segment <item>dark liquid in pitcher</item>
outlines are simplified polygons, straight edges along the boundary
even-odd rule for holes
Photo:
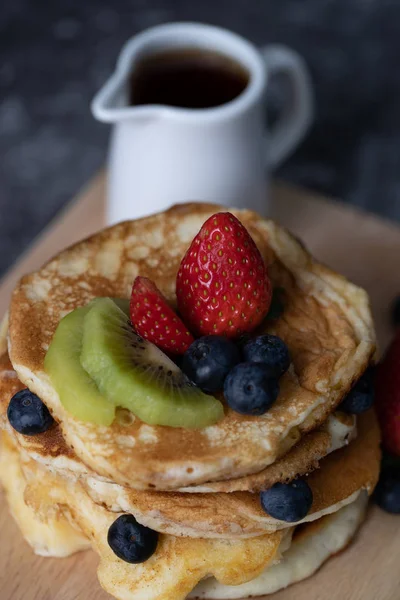
[[[136,64],[129,83],[129,100],[131,105],[138,105],[159,104],[192,109],[201,109],[214,107],[222,105],[232,100],[242,93],[249,81],[249,74],[243,66],[230,58],[218,53],[199,49],[181,48],[172,50],[167,50],[144,57]]]

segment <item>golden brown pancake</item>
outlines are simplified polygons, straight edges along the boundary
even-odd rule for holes
[[[140,491],[102,480],[95,473],[90,472],[66,444],[58,426],[54,426],[46,433],[35,436],[23,436],[11,428],[7,422],[5,414],[7,403],[4,399],[17,391],[18,381],[6,356],[0,359],[0,421],[27,457],[40,461],[52,470],[73,479],[79,476],[81,484],[96,503],[116,512],[131,512],[142,523],[158,531],[177,536],[236,539],[255,536],[289,526],[268,516],[261,508],[258,495],[247,492],[196,494],[173,492]],[[371,492],[375,485],[379,471],[380,452],[379,448],[380,436],[375,417],[372,412],[359,417],[358,438],[341,450],[337,450],[322,460],[320,469],[309,475],[308,480],[314,493],[314,505],[304,521],[318,519],[321,515],[336,511],[343,505],[349,503],[363,489]],[[291,456],[296,447],[278,462],[289,473],[297,461],[291,462]]]
[[[260,472],[239,478],[221,481],[211,482],[178,489],[183,492],[193,493],[200,493],[221,492],[228,493],[236,491],[243,491],[258,492],[266,489],[278,482],[284,483],[302,475],[309,473],[318,467],[321,459],[332,452],[348,444],[356,435],[356,417],[337,410],[329,416],[325,422],[318,428],[302,436],[299,442],[280,458]]]
[[[154,529],[176,535],[182,535],[206,537],[227,537],[232,538],[258,536],[267,531],[271,532],[288,527],[288,523],[272,518],[264,512],[260,505],[259,494],[243,492],[200,494],[186,494],[171,492],[143,492],[106,483],[89,477],[83,480],[85,488],[97,503],[104,503],[113,510],[132,510],[138,520]],[[380,433],[374,411],[359,416],[358,435],[348,446],[334,452],[322,460],[318,469],[314,471],[306,478],[312,490],[314,499],[310,512],[301,522],[309,522],[336,511],[355,500],[362,490],[372,493],[379,476],[381,454],[380,449]]]
[[[240,477],[260,472],[287,452],[305,434],[323,423],[367,367],[375,351],[375,337],[367,295],[342,277],[315,261],[299,242],[276,224],[248,211],[233,211],[248,229],[268,266],[273,285],[284,289],[285,311],[277,321],[266,321],[260,330],[277,334],[287,343],[293,360],[292,366],[281,380],[281,392],[275,405],[262,417],[243,416],[226,407],[224,418],[216,425],[200,430],[189,430],[166,427],[150,427],[134,417],[132,422],[116,419],[111,427],[106,428],[78,421],[64,409],[44,369],[43,360],[61,316],[99,296],[129,297],[132,281],[137,274],[152,278],[173,305],[175,301],[175,278],[180,261],[191,241],[203,223],[219,207],[202,204],[180,205],[154,216],[113,226],[64,251],[35,273],[24,277],[14,291],[10,308],[10,329],[9,344],[11,361],[22,382],[41,397],[60,423],[67,442],[91,469],[117,483],[137,488],[171,489]]]
[[[318,429],[305,435],[295,447],[286,455],[259,473],[234,480],[229,480],[222,482],[215,482],[201,486],[193,486],[184,491],[192,493],[223,491],[258,491],[270,487],[277,482],[289,481],[300,475],[306,474],[317,468],[320,460],[332,450],[348,443],[356,433],[355,418],[338,412],[328,418],[327,422]],[[7,429],[19,446],[25,450],[30,457],[54,469],[71,472],[71,475],[84,474],[97,478],[96,474],[80,460],[64,439],[60,427],[56,424],[44,433],[36,436],[26,436],[19,434],[11,428],[7,420],[7,409],[9,401],[16,392],[24,388],[12,366],[7,353],[0,357],[0,427]]]
[[[358,499],[331,515],[323,517],[316,521],[295,528],[291,543],[288,549],[284,551],[280,561],[264,570],[262,574],[248,583],[237,586],[224,586],[212,578],[201,581],[188,597],[212,600],[227,600],[270,595],[297,582],[301,581],[314,574],[328,558],[343,550],[349,544],[365,517],[367,505],[367,498],[364,492]]]
[[[8,311],[4,316],[0,323],[0,354],[1,356],[7,353],[7,348],[8,326]]]
[[[249,491],[256,492],[270,487],[277,482],[286,482],[310,472],[318,467],[319,461],[332,450],[348,443],[355,433],[355,418],[340,412],[336,412],[328,418],[327,423],[303,437],[294,448],[280,459],[259,473],[238,479],[212,483],[189,487],[182,491],[193,493],[205,493],[217,491],[229,492],[234,491]],[[64,439],[60,427],[56,424],[44,433],[36,436],[24,436],[11,429],[7,421],[6,411],[9,401],[14,394],[24,387],[13,368],[7,354],[0,357],[0,426],[7,429],[17,442],[28,454],[32,458],[54,469],[69,471],[73,474],[88,474],[97,479],[96,474],[80,460]],[[331,430],[339,428],[337,433]]]
[[[118,559],[107,544],[107,534],[110,526],[118,516],[93,502],[77,482],[70,482],[41,468],[33,460],[23,464],[23,469],[28,481],[25,497],[27,504],[39,515],[46,515],[49,495],[54,502],[67,507],[73,518],[89,539],[93,548],[100,555],[99,578],[105,590],[117,597],[148,598],[167,600],[177,600],[185,597],[204,576],[213,575],[222,583],[236,585],[250,580],[257,576],[276,556],[281,542],[286,533],[278,532],[257,537],[250,540],[210,540],[160,535],[158,547],[154,555],[143,564],[133,565]]]
[[[2,472],[4,483],[9,484],[11,475],[19,504],[23,506],[24,516],[30,517],[20,524],[34,531],[43,530],[56,547],[71,547],[69,538],[61,528],[54,525],[54,513],[68,514],[85,534],[100,557],[99,578],[105,590],[121,600],[183,600],[189,592],[191,597],[224,599],[259,595],[273,592],[310,575],[331,555],[340,550],[349,542],[363,518],[365,511],[365,495],[359,498],[333,515],[321,519],[315,524],[302,526],[295,529],[293,542],[291,544],[292,529],[243,541],[189,539],[161,535],[156,553],[142,565],[131,565],[120,560],[112,553],[106,541],[108,529],[116,516],[93,503],[80,486],[44,469],[31,460],[21,462],[16,449],[8,438],[3,445],[3,462],[8,468]],[[24,496],[19,492],[25,489]]]
[[[19,380],[17,375],[12,366],[7,354],[3,354],[0,358],[0,428],[7,429],[14,440],[30,457],[43,463],[54,469],[71,470],[74,474],[87,473],[90,471],[82,462],[65,442],[61,429],[56,422],[47,432],[33,436],[25,436],[18,433],[9,425],[7,417],[7,408],[10,400],[13,395],[25,387]]]
[[[47,504],[46,514],[39,517],[36,511],[25,503],[24,495],[27,484],[20,465],[18,451],[7,434],[3,434],[0,439],[0,483],[4,488],[10,512],[24,537],[36,554],[43,556],[65,557],[90,547],[90,543],[87,538],[72,520],[68,518],[64,511],[49,498]]]

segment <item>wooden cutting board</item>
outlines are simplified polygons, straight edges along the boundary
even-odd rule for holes
[[[270,215],[304,240],[307,245],[318,258],[367,289],[370,295],[380,341],[383,347],[390,340],[389,304],[400,292],[400,229],[387,222],[339,203],[330,201],[290,187],[278,185],[272,191]],[[331,560],[313,577],[271,597],[276,600],[398,600],[400,596],[400,518],[387,515],[372,507],[367,522],[350,548]],[[97,559],[93,552],[88,551],[67,559],[46,559],[34,556],[10,517],[0,492],[0,600],[105,600],[111,597],[101,590],[95,575]],[[104,224],[104,175],[98,175],[82,193],[49,227],[6,275],[0,284],[0,314],[5,312],[14,285],[21,275],[36,268],[62,248],[99,229]]]

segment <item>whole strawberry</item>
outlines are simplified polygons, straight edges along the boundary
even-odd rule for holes
[[[382,439],[384,447],[390,452],[395,455],[400,456],[400,331],[392,342],[383,360],[377,368],[375,383],[376,401],[375,405],[382,431]]]
[[[191,330],[199,335],[224,335],[231,338],[252,330],[260,323],[267,314],[271,301],[272,290],[265,263],[255,243],[241,222],[232,213],[217,213],[208,219],[192,242],[181,263],[177,276],[176,291],[179,311]]]
[[[165,298],[155,284],[148,278],[138,276],[134,281],[131,294],[130,309],[131,322],[137,333],[157,346],[164,351],[175,354],[183,354],[194,340],[194,338],[183,323],[168,304]]]

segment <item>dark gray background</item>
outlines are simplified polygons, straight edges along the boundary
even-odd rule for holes
[[[0,272],[7,268],[30,241],[105,160],[109,127],[94,122],[88,110],[91,98],[113,69],[116,57],[123,42],[135,32],[158,23],[174,20],[196,20],[228,27],[258,44],[278,42],[290,45],[305,57],[313,77],[317,108],[316,121],[306,141],[277,173],[281,177],[396,219],[400,219],[400,2],[384,0],[188,0],[2,0],[0,13]],[[278,105],[283,88],[275,83],[271,93],[271,107]]]

